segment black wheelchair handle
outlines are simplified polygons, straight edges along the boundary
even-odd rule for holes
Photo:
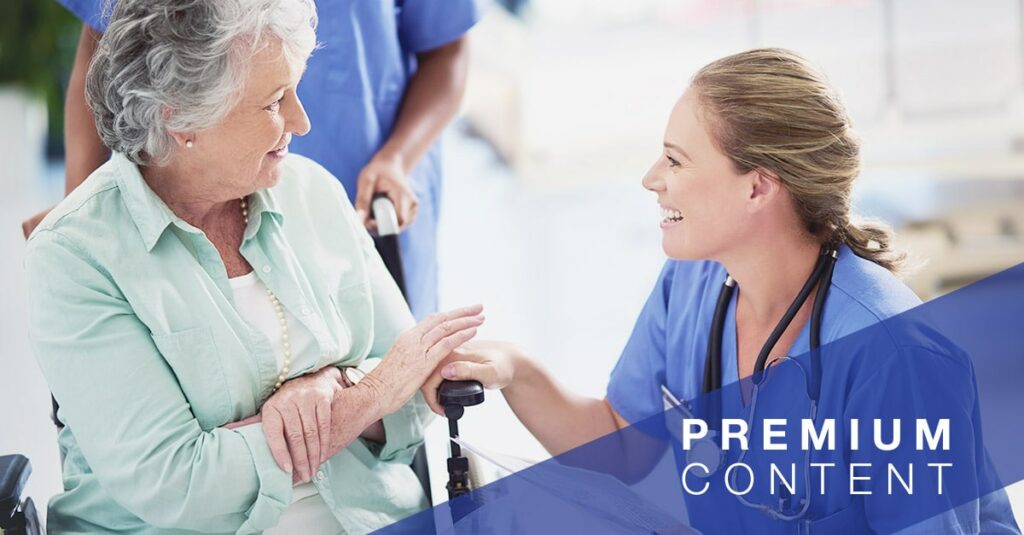
[[[484,401],[484,389],[479,381],[471,380],[457,381],[447,380],[443,380],[440,385],[438,391],[438,403],[446,407],[450,405],[465,407],[477,405]]]

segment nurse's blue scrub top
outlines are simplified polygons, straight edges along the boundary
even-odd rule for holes
[[[858,471],[886,482],[886,462],[907,462],[863,447],[864,453],[843,451],[848,433],[841,422],[858,417],[868,429],[873,418],[917,418],[955,414],[949,431],[954,440],[980,436],[973,372],[966,355],[943,355],[937,358],[935,347],[914,343],[894,343],[884,334],[871,333],[874,340],[857,343],[872,349],[848,358],[823,353],[823,374],[818,416],[837,420],[836,452],[814,452],[813,463],[836,462],[822,496],[814,490],[807,519],[822,519],[817,532],[837,533],[892,532],[923,519],[902,517],[909,502],[887,495],[849,496],[848,462],[872,462],[877,468]],[[721,265],[710,261],[669,261],[665,266],[610,379],[606,397],[619,414],[633,424],[664,412],[662,384],[681,400],[700,398],[707,346],[715,305],[727,273]],[[822,320],[821,337],[823,346],[917,306],[922,301],[885,268],[859,257],[845,246],[840,249]],[[770,520],[764,514],[743,506],[725,490],[721,471],[707,480],[694,477],[687,478],[691,489],[701,489],[706,480],[712,485],[704,496],[686,495],[691,524],[705,533],[796,533],[797,523]],[[912,531],[943,533],[1018,533],[1009,503],[1000,485],[981,486],[1000,490],[913,527]],[[739,292],[734,292],[726,317],[722,343],[723,417],[746,418],[748,408],[739,400],[736,346],[735,309]],[[972,447],[965,457],[958,454],[957,463],[978,467],[969,474],[945,474],[945,487],[970,488],[996,477],[986,452]],[[803,451],[795,449],[775,458],[758,459],[752,452],[744,460],[762,480],[768,472],[767,461],[788,468],[791,462],[805,467]],[[761,444],[760,420],[779,416],[796,420],[809,417],[804,407],[776,414],[763,396],[757,407],[750,444]],[[788,386],[783,382],[798,376],[780,373],[779,384],[788,404],[793,392],[806,392],[803,373]],[[935,480],[921,471],[928,462],[944,462],[918,451],[918,488],[935,488]],[[789,354],[800,355],[809,351],[809,321],[801,331]],[[679,468],[687,464],[677,441],[672,446]],[[726,466],[738,461],[737,447],[727,454]],[[762,502],[777,503],[778,497],[763,496]],[[818,473],[815,469],[813,488],[818,489]],[[798,404],[809,408],[804,394]],[[738,488],[744,488],[747,480],[741,476]],[[761,486],[747,497],[756,498]],[[928,395],[941,388],[940,396]],[[934,511],[946,510],[941,503]]]
[[[313,53],[298,89],[298,95],[310,117],[312,128],[307,135],[294,137],[290,149],[321,164],[342,182],[350,199],[354,201],[358,174],[391,135],[408,82],[416,70],[416,54],[443,46],[459,38],[478,21],[482,13],[481,0],[331,0],[317,2],[319,20],[317,35],[322,46]],[[437,309],[437,228],[441,190],[441,164],[440,143],[435,143],[412,172],[409,183],[420,201],[415,222],[400,235],[408,301],[415,316],[420,318]],[[101,0],[57,0],[85,22],[102,33],[106,29]]]

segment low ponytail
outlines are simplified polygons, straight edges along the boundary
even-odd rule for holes
[[[882,222],[874,220],[861,220],[852,222],[847,222],[840,232],[840,241],[851,249],[856,255],[871,261],[885,268],[894,274],[898,274],[905,266],[907,256],[905,252],[893,249],[892,245],[894,234],[890,226]]]

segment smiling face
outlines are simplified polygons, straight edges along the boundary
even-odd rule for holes
[[[663,249],[669,257],[686,260],[707,259],[719,260],[728,249],[749,238],[753,220],[751,212],[752,175],[757,172],[739,173],[729,158],[717,148],[709,131],[707,120],[702,116],[697,98],[692,91],[687,91],[673,108],[664,137],[662,153],[643,178],[644,187],[657,194],[662,213]]]
[[[274,186],[280,177],[279,164],[287,153],[287,147],[293,135],[303,135],[310,130],[309,120],[295,92],[304,68],[304,62],[290,61],[278,42],[271,42],[252,58],[248,76],[238,102],[226,116],[213,127],[191,134],[175,134],[175,137],[193,140],[193,147],[183,150],[190,168],[201,170],[202,174],[212,178],[206,183],[207,199],[217,201],[241,197],[257,190]]]

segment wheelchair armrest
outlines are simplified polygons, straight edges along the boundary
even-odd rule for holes
[[[31,472],[31,465],[28,459],[22,455],[0,456],[0,524],[4,523],[13,516],[21,504],[21,496]]]

